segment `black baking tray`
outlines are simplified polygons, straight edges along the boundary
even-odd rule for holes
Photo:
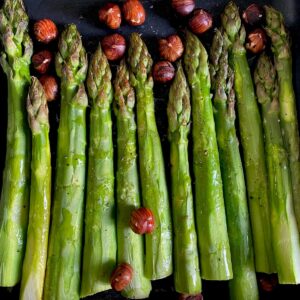
[[[93,52],[101,38],[105,35],[112,32],[99,24],[97,14],[99,7],[108,0],[24,0],[25,4],[31,20],[31,27],[35,19],[50,18],[62,29],[65,24],[75,23],[83,37],[85,47],[89,53]],[[154,59],[158,59],[156,39],[177,32],[181,32],[185,26],[185,20],[176,16],[172,11],[169,0],[159,0],[153,1],[147,0],[142,2],[147,12],[147,16],[145,24],[139,27],[131,27],[125,24],[117,31],[128,38],[130,33],[136,31],[140,32],[145,40]],[[251,3],[271,4],[283,13],[291,35],[293,55],[294,86],[297,98],[297,107],[300,112],[300,1],[294,0],[275,0],[273,1],[236,1],[241,10],[245,8]],[[155,86],[156,116],[164,152],[166,164],[168,164],[168,151],[166,110],[168,87],[164,86]],[[6,119],[7,106],[6,79],[0,67],[0,181],[2,185],[2,171],[4,166],[5,154],[7,118]],[[279,285],[270,293],[260,291],[260,299],[282,299],[287,300],[300,299],[300,286]],[[149,299],[177,299],[174,289],[172,276],[165,279],[153,282],[153,289]],[[205,299],[229,299],[228,282],[215,282],[203,281],[203,294]],[[228,1],[216,0],[198,0],[196,5],[210,11],[214,15],[215,27],[219,24],[219,16]],[[56,136],[59,117],[59,103],[50,103],[50,114],[51,130],[50,135],[53,157],[55,157],[56,145]],[[0,300],[18,299],[19,286],[10,289],[0,288]],[[86,299],[125,299],[118,294],[112,291],[106,291]],[[213,32],[212,30],[202,37],[204,44],[209,45]],[[256,56],[249,56],[249,61],[252,65],[256,61]],[[41,45],[35,45],[37,50]],[[1,7],[4,0],[0,0]],[[116,66],[112,65],[114,71]]]

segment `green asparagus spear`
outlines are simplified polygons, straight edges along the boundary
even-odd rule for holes
[[[185,67],[189,83],[192,93],[192,116],[193,124],[192,128],[193,140],[193,165],[195,177],[196,223],[197,223],[201,273],[203,279],[212,280],[227,280],[232,278],[232,270],[230,250],[227,229],[219,158],[211,98],[210,93],[210,78],[207,53],[204,47],[200,41],[194,34],[187,32],[186,37],[186,49],[184,59]]]
[[[16,285],[21,278],[22,264],[25,249],[28,218],[29,199],[30,159],[30,134],[27,120],[26,107],[26,97],[30,80],[29,67],[33,48],[31,40],[28,34],[28,17],[26,14],[23,2],[20,0],[6,0],[0,12],[0,35],[3,48],[0,60],[3,69],[6,74],[8,87],[8,114],[6,156],[5,166],[3,177],[2,190],[0,204],[0,286],[10,287]]]
[[[235,75],[234,88],[236,93],[240,134],[244,157],[248,198],[253,237],[256,271],[260,272],[271,273],[275,271],[271,239],[267,175],[263,139],[261,119],[254,92],[253,84],[244,46],[245,36],[245,29],[241,25],[241,21],[238,8],[235,3],[229,2],[221,16],[222,24],[225,30],[225,33],[231,44],[229,49],[230,53],[230,63]]]
[[[111,71],[107,60],[100,45],[91,59],[88,73],[87,84],[88,92],[91,104],[90,121],[90,138],[87,186],[87,194],[85,216],[85,239],[83,255],[83,267],[81,289],[81,297],[85,297],[111,288],[110,283],[110,276],[116,264],[116,231],[114,217],[115,213],[114,192],[113,146],[112,135],[111,105],[113,94],[111,82]]]
[[[56,71],[61,80],[61,101],[60,120],[58,132],[58,140],[54,200],[47,265],[44,293],[44,299],[79,299],[80,281],[80,274],[82,239],[86,159],[86,109],[88,101],[83,83],[86,77],[87,65],[87,57],[79,34],[75,25],[69,25],[62,34],[58,46],[59,50],[56,56]]]
[[[32,146],[31,175],[30,206],[26,248],[22,276],[20,295],[20,299],[28,299],[37,300],[42,299],[48,247],[48,237],[50,218],[51,194],[51,159],[49,137],[49,132],[48,109],[46,97],[42,86],[37,78],[33,77],[28,96],[27,103],[27,107],[29,123],[32,133]]]
[[[137,118],[140,170],[141,182],[143,201],[143,205],[151,209],[154,215],[156,226],[154,232],[146,235],[146,255],[145,272],[147,277],[153,280],[163,278],[169,276],[172,272],[172,228],[168,195],[165,173],[163,157],[159,135],[157,129],[154,111],[153,86],[153,80],[151,74],[152,60],[145,44],[137,33],[133,33],[130,38],[130,43],[128,53],[128,61],[130,68],[130,72],[131,82],[135,89],[137,101]]]
[[[214,93],[213,101],[214,107],[217,138],[219,150],[221,170],[222,177],[229,238],[231,253],[233,272],[233,278],[229,284],[230,298],[235,300],[246,299],[250,300],[258,299],[258,290],[255,270],[251,229],[248,211],[245,181],[237,136],[235,126],[235,95],[233,87],[234,81],[234,75],[232,70],[228,64],[228,44],[224,36],[224,31],[216,30],[210,51],[211,65],[212,85]]]
[[[119,66],[114,84],[115,90],[115,94],[114,109],[117,121],[117,141],[118,157],[116,181],[117,181],[117,225],[118,247],[118,263],[128,263],[133,269],[133,278],[129,285],[122,292],[123,296],[133,299],[143,299],[149,296],[151,289],[151,281],[145,277],[144,270],[144,250],[143,237],[133,232],[129,225],[130,218],[132,210],[139,208],[140,206],[139,184],[138,175],[136,143],[136,127],[134,110],[135,102],[135,96],[134,91],[129,81],[129,73],[124,59]]]
[[[300,152],[299,147],[300,143],[299,138],[299,131],[296,107],[296,102],[292,79],[292,57],[288,35],[285,28],[282,14],[273,8],[265,5],[266,17],[266,31],[272,42],[272,49],[275,59],[275,65],[278,76],[279,90],[280,119],[283,132],[284,143],[289,157],[289,166],[291,171],[291,175],[293,191],[293,200],[296,217],[298,225],[298,229],[300,232]]]
[[[276,70],[270,59],[267,55],[262,54],[259,59],[254,76],[259,104],[261,103],[265,138],[265,146],[267,157],[268,174],[271,198],[270,205],[272,238],[275,262],[278,273],[279,282],[283,284],[296,284],[300,283],[300,245],[298,229],[293,204],[293,195],[291,175],[287,153],[284,144],[279,121],[278,85],[276,75]]]
[[[170,155],[171,167],[173,215],[174,233],[174,272],[175,290],[180,293],[189,294],[196,294],[200,293],[202,288],[201,284],[197,243],[197,236],[195,226],[192,190],[189,168],[188,151],[188,136],[190,129],[190,116],[191,112],[189,88],[181,64],[179,64],[177,72],[169,93],[169,101],[167,109],[169,124]]]

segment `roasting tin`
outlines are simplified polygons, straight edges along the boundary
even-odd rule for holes
[[[24,0],[31,21],[43,18],[51,18],[62,29],[65,24],[72,23],[76,24],[83,37],[85,47],[89,53],[93,52],[101,38],[112,31],[99,24],[97,14],[99,7],[108,0]],[[147,13],[146,21],[143,26],[133,27],[123,24],[117,32],[122,33],[127,39],[131,32],[137,31],[141,33],[155,61],[157,57],[157,46],[156,39],[173,33],[177,31],[182,32],[185,25],[185,20],[175,16],[171,8],[169,0],[142,1]],[[241,9],[246,8],[250,3],[271,4],[282,12],[284,16],[291,35],[293,55],[294,86],[297,99],[297,108],[300,113],[300,1],[292,0],[257,1],[240,0],[236,1]],[[156,116],[165,156],[166,165],[168,165],[168,151],[166,107],[168,96],[166,86],[155,86]],[[0,69],[0,181],[2,185],[2,171],[4,166],[6,138],[7,106],[6,78]],[[228,282],[213,282],[203,281],[203,292],[205,300],[214,299],[229,299]],[[176,299],[172,277],[153,282],[153,289],[149,299]],[[268,294],[261,292],[261,299],[281,299],[285,300],[300,299],[300,286],[287,286],[278,286],[273,292]],[[219,25],[219,16],[228,0],[197,0],[197,6],[207,9],[214,15],[215,26]],[[51,129],[50,136],[52,147],[52,152],[55,162],[56,140],[56,135],[59,113],[59,103],[50,103],[50,115]],[[0,288],[0,300],[18,299],[19,286],[12,289]],[[107,291],[85,299],[125,299],[118,294],[112,291]],[[213,32],[212,30],[201,38],[205,45],[209,45]],[[250,65],[254,63],[256,58],[253,56],[249,56]],[[0,0],[1,7],[4,0]]]

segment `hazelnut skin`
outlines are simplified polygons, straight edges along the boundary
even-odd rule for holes
[[[248,37],[247,38],[246,48],[250,51],[255,54],[259,53],[265,49],[266,43],[267,41],[266,34],[263,29],[258,28],[249,33]]]
[[[145,10],[143,6],[140,1],[136,0],[127,0],[123,5],[122,9],[124,17],[127,22],[128,23],[133,26],[137,26],[141,25],[145,22],[146,14]]]
[[[195,6],[195,1],[193,0],[172,0],[171,3],[172,7],[179,15],[184,16],[188,15],[189,14],[194,10]]]
[[[44,75],[39,79],[44,89],[48,103],[56,99],[58,94],[58,85],[56,80],[55,77],[47,75]]]
[[[42,19],[34,23],[34,34],[36,38],[39,42],[47,44],[55,39],[57,39],[56,38],[58,34],[58,30],[55,24],[52,20],[48,19]]]
[[[264,16],[264,11],[261,6],[260,6],[257,4],[251,4],[251,5],[247,7],[245,11],[243,12],[242,17],[245,23],[251,25],[256,25],[260,23],[263,20]]]
[[[138,234],[140,234],[151,233],[154,229],[155,223],[153,214],[151,210],[147,208],[143,207],[140,208],[133,211],[132,210],[130,221],[130,226],[133,231]]]
[[[192,14],[189,20],[189,28],[196,34],[201,34],[205,32],[211,28],[213,23],[213,20],[212,15],[205,10],[203,9],[196,9]]]
[[[102,48],[108,60],[113,61],[114,61],[118,60],[122,58],[126,50],[126,41],[124,37],[122,35],[115,33],[116,34],[109,35],[104,37],[101,43]]]
[[[112,29],[116,29],[120,27],[121,23],[121,12],[120,8],[117,4],[113,3],[108,3],[101,8],[100,9],[98,13],[99,21],[106,24],[107,26],[108,27]]]
[[[41,74],[43,74],[47,72],[49,68],[49,66],[52,60],[52,54],[51,52],[47,50],[43,50],[34,54],[32,57],[32,63],[35,70]]]
[[[113,289],[116,291],[121,291],[127,287],[130,283],[132,279],[133,275],[133,271],[132,267],[128,264],[126,263],[122,263],[115,268],[111,275],[110,281],[112,289]]]
[[[171,62],[174,62],[182,56],[184,49],[183,43],[178,35],[172,35],[164,39],[160,39],[159,42],[159,49],[160,57]]]

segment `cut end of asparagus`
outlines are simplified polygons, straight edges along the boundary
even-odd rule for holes
[[[33,133],[39,132],[41,128],[41,125],[49,126],[48,115],[48,109],[46,96],[43,87],[40,82],[36,77],[32,77],[32,81],[29,90],[27,101],[27,106],[29,125]]]
[[[290,50],[289,39],[284,23],[284,19],[281,13],[272,7],[270,6],[264,6],[266,15],[266,25],[265,29],[269,37],[271,38],[272,42],[272,49],[274,53],[276,56],[280,56],[281,58],[286,57],[290,57],[291,55]]]
[[[128,52],[128,64],[130,68],[131,71],[138,81],[145,82],[147,79],[151,71],[153,61],[149,53],[146,45],[139,34],[137,33],[132,33],[130,37],[130,40]]]
[[[276,77],[276,70],[270,58],[264,53],[260,55],[254,74],[254,78],[258,100],[262,104],[271,103],[274,99],[278,99],[278,88]]]
[[[241,20],[238,7],[237,6],[233,1],[232,1],[227,4],[227,5],[224,10],[224,11],[221,15],[221,19],[222,25],[224,28],[231,42],[234,42],[239,34],[241,27]]]
[[[87,69],[88,65],[86,52],[83,46],[82,41],[80,34],[77,29],[76,25],[72,24],[68,25],[61,35],[58,45],[58,51],[55,62],[57,75],[63,80],[67,81],[69,86],[73,84],[78,85],[84,81],[86,77]]]
[[[179,62],[176,75],[169,92],[169,100],[168,104],[167,111],[169,122],[169,133],[171,134],[177,131],[180,127],[185,127],[189,128],[191,111],[190,98],[190,93],[186,78],[182,66]]]
[[[90,62],[88,75],[87,80],[87,87],[90,99],[91,99],[92,103],[100,106],[103,108],[109,108],[112,101],[112,89],[111,78],[112,76],[110,67],[107,59],[103,52],[100,43],[97,49],[91,58]]]
[[[122,113],[130,111],[132,111],[134,107],[135,103],[135,97],[134,90],[130,83],[130,78],[128,69],[125,60],[123,59],[120,64],[117,71],[116,78],[114,82],[115,97],[114,108],[116,113],[120,112]]]

